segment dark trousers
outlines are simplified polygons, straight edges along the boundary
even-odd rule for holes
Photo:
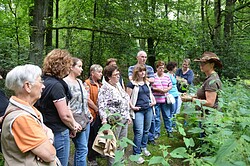
[[[88,161],[92,161],[97,159],[95,158],[100,154],[98,153],[92,149],[93,144],[96,137],[99,129],[100,129],[101,125],[101,121],[99,116],[97,116],[95,120],[90,124],[90,131],[88,143]]]

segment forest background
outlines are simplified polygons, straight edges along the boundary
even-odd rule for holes
[[[106,59],[112,57],[118,59],[118,64],[122,71],[124,78],[127,78],[127,67],[136,63],[136,55],[139,50],[145,50],[148,54],[148,64],[154,66],[155,61],[159,60],[170,61],[176,61],[180,65],[183,58],[189,58],[192,60],[198,57],[205,51],[211,51],[216,53],[221,59],[224,65],[223,69],[219,71],[220,76],[227,78],[235,78],[238,76],[242,78],[249,78],[250,58],[250,7],[250,1],[246,0],[135,0],[53,0],[0,0],[0,74],[5,77],[6,73],[16,65],[30,63],[41,65],[44,57],[50,50],[57,48],[68,49],[72,55],[82,59],[84,71],[82,77],[85,80],[88,76],[89,67],[95,63],[104,66]],[[193,63],[191,67],[195,70],[196,78],[199,78],[199,67]]]

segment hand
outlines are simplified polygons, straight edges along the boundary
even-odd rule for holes
[[[191,102],[192,100],[192,96],[190,96],[186,94],[182,94],[181,96],[181,100],[184,102]]]
[[[71,129],[69,136],[71,137],[69,138],[74,138],[75,137],[77,132],[74,130],[72,131]]]
[[[94,119],[91,113],[90,115],[90,123],[93,122]]]
[[[152,102],[151,104],[150,102],[150,107],[154,106],[155,104],[156,106],[156,102]]]
[[[127,123],[128,121],[128,124],[131,124],[132,122],[132,120],[129,116]]]
[[[142,108],[140,107],[132,107],[131,109],[135,111],[138,111]]]
[[[107,124],[107,120],[105,119],[103,119],[102,122],[102,124]]]
[[[83,129],[82,128],[80,124],[76,122],[74,126],[74,131],[79,132]]]
[[[41,162],[43,162],[43,161],[40,157],[36,156],[36,159]]]

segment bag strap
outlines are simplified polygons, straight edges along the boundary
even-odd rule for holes
[[[78,79],[77,81],[78,83],[80,88],[82,100],[82,111],[84,111],[84,106],[83,108],[84,103],[83,105],[84,101],[83,92],[82,87]]]

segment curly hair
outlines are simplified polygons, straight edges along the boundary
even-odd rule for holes
[[[70,67],[72,67],[73,63],[72,58],[70,54],[67,50],[59,49],[55,49],[48,53],[44,60],[43,65],[43,74],[44,74],[57,77],[62,79],[63,78],[67,75],[68,75],[70,71]]]
[[[143,65],[138,64],[138,65],[135,66],[133,70],[132,80],[134,81],[138,81],[139,77],[138,78],[138,73],[142,71],[146,71],[146,67]],[[145,78],[144,76],[143,80],[145,83],[147,79],[147,73],[145,73]]]

